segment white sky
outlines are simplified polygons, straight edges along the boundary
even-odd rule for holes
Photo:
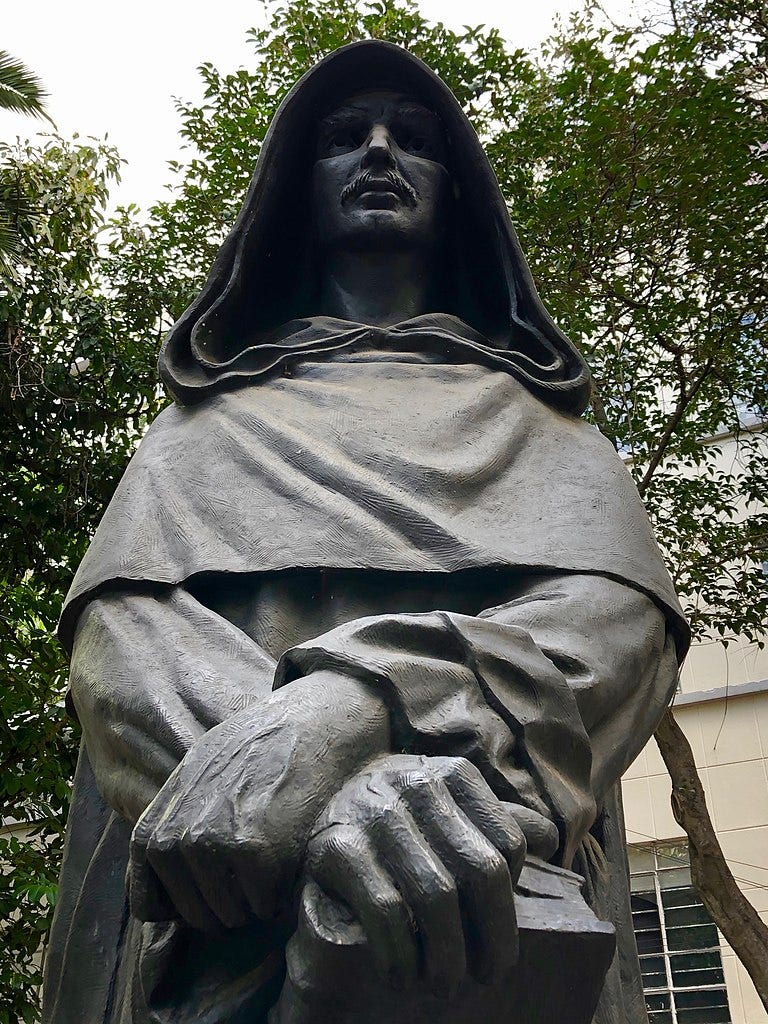
[[[198,98],[201,92],[196,67],[206,60],[225,72],[254,62],[245,36],[248,28],[265,21],[264,5],[256,0],[221,0],[217,5],[192,0],[34,0],[13,4],[4,0],[0,45],[38,74],[50,95],[49,111],[62,135],[108,136],[126,161],[122,183],[112,199],[146,205],[162,196],[163,187],[171,179],[165,162],[179,155],[178,121],[172,97]],[[433,0],[419,0],[424,15],[457,29],[466,22],[498,27],[516,46],[531,47],[546,37],[556,14],[566,15],[581,5],[577,0]],[[0,111],[0,139],[11,142],[16,136],[31,137],[46,124]],[[629,0],[614,0],[610,7],[627,7]]]

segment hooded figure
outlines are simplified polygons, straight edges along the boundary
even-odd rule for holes
[[[580,417],[589,399],[589,375],[580,355],[549,318],[535,289],[494,175],[469,122],[447,87],[419,60],[394,45],[371,40],[339,49],[307,73],[282,102],[263,145],[241,213],[215,259],[207,284],[162,345],[160,373],[175,402],[151,426],[119,485],[65,601],[59,632],[72,657],[72,698],[84,730],[57,910],[46,962],[45,1019],[50,1024],[204,1024],[518,1020],[502,994],[516,990],[518,918],[526,896],[555,900],[581,877],[591,910],[617,927],[617,950],[593,1018],[600,1024],[646,1020],[629,910],[618,780],[650,736],[674,688],[689,633],[635,488],[611,444]],[[318,972],[312,945],[321,936],[336,957],[354,931],[355,958]],[[568,1005],[576,1006],[582,962],[557,963]]]

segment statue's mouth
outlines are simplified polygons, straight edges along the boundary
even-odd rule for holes
[[[414,206],[418,198],[418,192],[396,171],[392,169],[376,173],[369,170],[364,171],[344,187],[341,193],[341,204],[345,205],[360,196],[369,193],[385,195],[389,194]]]

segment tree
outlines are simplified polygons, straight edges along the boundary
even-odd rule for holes
[[[255,67],[227,73],[202,65],[203,102],[179,102],[178,110],[190,157],[173,165],[173,191],[144,215],[128,206],[105,228],[101,210],[119,163],[113,151],[53,140],[44,147],[6,151],[0,189],[40,212],[21,217],[24,251],[0,292],[2,428],[10,443],[0,445],[0,517],[5,523],[3,581],[9,596],[0,621],[0,640],[9,668],[0,760],[21,756],[21,767],[3,794],[5,813],[36,829],[31,862],[3,875],[3,917],[14,916],[0,953],[0,1022],[35,1018],[32,1002],[38,975],[33,959],[54,891],[60,844],[60,816],[75,738],[61,706],[66,665],[50,635],[61,597],[138,436],[163,403],[153,365],[161,335],[200,286],[247,185],[267,126],[285,90],[316,60],[340,44],[371,35],[407,45],[440,73],[467,110],[489,151],[546,304],[585,351],[596,375],[591,415],[630,461],[698,638],[759,638],[768,603],[759,563],[766,546],[766,515],[760,502],[768,481],[768,459],[761,432],[740,430],[738,409],[767,407],[766,290],[762,277],[765,183],[758,158],[765,145],[765,110],[758,88],[765,58],[756,3],[750,23],[726,0],[702,10],[677,4],[665,25],[656,20],[628,28],[613,26],[591,5],[568,22],[535,55],[511,48],[494,29],[470,28],[458,33],[428,22],[405,0],[296,0],[273,10],[267,28],[251,31]],[[714,837],[687,765],[669,760],[676,792],[687,794],[694,877],[719,924],[723,901],[708,898],[711,873],[697,874],[697,828]],[[717,444],[701,441],[727,429],[738,433],[741,467],[726,471],[717,464]],[[662,730],[658,737],[667,754],[675,743]],[[756,968],[752,975],[765,998],[766,988]]]
[[[45,109],[46,94],[38,78],[20,62],[16,60],[6,51],[0,49],[0,109],[49,119]],[[14,257],[19,257],[16,223],[17,210],[10,209],[0,196],[0,268],[9,271]]]
[[[632,28],[613,26],[591,2],[534,55],[511,50],[494,30],[468,29],[462,37],[423,22],[412,10],[376,3],[355,8],[301,2],[276,12],[269,29],[252,33],[260,61],[254,74],[221,75],[208,65],[202,69],[207,89],[203,105],[180,104],[184,134],[201,154],[178,171],[178,197],[154,213],[173,228],[179,251],[199,252],[185,225],[208,224],[212,239],[232,219],[231,199],[246,187],[254,154],[242,149],[261,139],[276,100],[299,74],[335,45],[368,35],[402,41],[434,67],[455,91],[485,141],[540,289],[553,315],[584,349],[595,374],[591,413],[600,428],[628,458],[697,638],[762,640],[768,602],[762,563],[768,546],[768,524],[763,497],[768,489],[768,449],[763,432],[742,430],[740,415],[745,409],[764,415],[768,401],[764,248],[766,182],[758,160],[765,152],[766,26],[763,7],[755,0],[739,5],[724,0],[716,5],[673,4],[665,26],[658,16]],[[768,932],[732,879],[711,824],[690,749],[669,711],[656,737],[673,780],[674,808],[689,838],[692,872],[705,904],[747,967],[764,1001],[768,1003]],[[738,436],[739,464],[723,470],[718,443],[701,443],[728,431]],[[721,886],[730,877],[728,900]]]
[[[41,145],[0,146],[0,194],[17,213],[19,244],[11,272],[0,278],[0,515],[3,543],[0,642],[5,670],[0,692],[0,801],[3,823],[13,828],[0,836],[0,1023],[37,1020],[36,993],[40,980],[40,952],[51,918],[78,730],[65,711],[66,659],[53,636],[61,599],[92,530],[147,419],[160,409],[155,363],[160,301],[154,302],[153,284],[136,297],[151,264],[131,269],[131,237],[122,236],[119,280],[114,284],[99,242],[109,184],[116,179],[120,163],[113,149],[52,138]]]
[[[47,96],[38,77],[21,62],[14,59],[6,50],[0,50],[0,109],[37,116],[47,117],[45,110],[45,101]]]
[[[762,268],[766,183],[758,162],[765,149],[766,22],[756,3],[738,8],[724,3],[718,8],[672,7],[668,30],[628,31],[598,22],[590,8],[548,43],[532,89],[523,99],[506,91],[493,106],[505,128],[494,139],[497,169],[529,240],[528,251],[556,315],[580,340],[596,373],[591,412],[602,430],[626,453],[697,637],[733,639],[739,634],[762,643],[768,600],[763,564],[768,541],[764,496],[768,490],[768,447],[763,433],[742,431],[739,413],[747,408],[764,415],[768,401],[767,292]],[[732,877],[712,825],[690,747],[671,710],[666,712],[655,737],[673,782],[673,814],[688,836],[692,877],[708,910],[746,967],[768,1010],[768,931]],[[738,436],[739,464],[723,470],[718,445],[701,441],[726,431]]]

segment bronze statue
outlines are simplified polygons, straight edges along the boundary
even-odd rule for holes
[[[264,143],[249,192],[203,290],[162,345],[160,373],[175,402],[154,422],[124,475],[71,588],[61,619],[61,639],[72,651],[72,698],[84,732],[57,913],[46,964],[46,1021],[57,1024],[411,1024],[639,1024],[646,1018],[630,921],[617,781],[650,736],[673,690],[689,633],[634,486],[611,444],[580,416],[589,401],[590,377],[580,354],[550,320],[538,296],[482,146],[452,94],[424,64],[394,45],[369,40],[337,50],[305,75],[284,100]]]

